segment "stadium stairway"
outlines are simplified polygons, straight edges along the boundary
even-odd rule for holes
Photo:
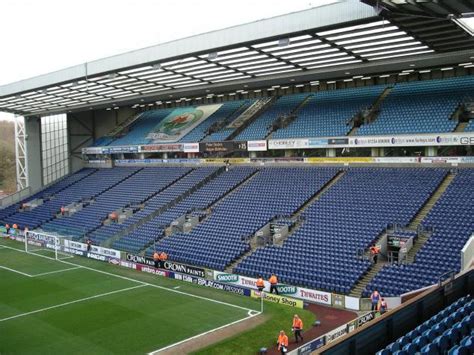
[[[301,109],[312,99],[313,95],[309,94],[308,95],[296,108],[294,108],[290,113],[290,115],[297,115],[298,111]],[[272,138],[272,134],[280,128],[274,129],[271,126],[265,137],[265,139],[270,139]]]
[[[464,132],[466,128],[469,124],[469,121],[465,122],[459,122],[454,131],[455,133],[460,132]]]
[[[334,185],[340,180],[345,173],[345,171],[341,170],[334,175],[327,183],[310,198],[295,211],[290,217],[298,219],[303,213],[307,208],[317,201]],[[247,257],[254,253],[259,247],[257,243],[255,236],[250,239],[250,245],[251,249],[236,260],[234,261],[225,268],[225,272],[229,273],[233,273],[235,267],[239,264]],[[280,240],[276,245],[282,245],[284,241],[290,237],[294,233],[304,224],[304,220],[299,220],[296,224],[291,230],[287,237]]]
[[[276,101],[276,97],[272,97],[267,100],[269,101],[264,102],[263,106],[261,107],[247,120],[239,127],[234,130],[226,139],[227,141],[232,140],[233,140],[251,124],[256,120],[270,108]],[[255,105],[258,104],[256,101]]]
[[[433,207],[446,190],[456,175],[452,172],[448,172],[437,188],[426,202],[417,213],[407,227],[407,229],[416,232],[421,223],[429,213]],[[355,284],[350,293],[350,296],[356,297],[360,297],[362,293],[373,279],[384,266],[388,264],[386,260],[383,259],[383,256],[379,256],[379,262],[371,267],[369,271]],[[414,242],[413,246],[407,254],[407,263],[413,263],[416,254],[423,246],[429,238],[429,235],[420,234]],[[383,232],[377,240],[383,237],[387,233]],[[367,259],[369,256],[369,251],[366,251],[365,256]]]
[[[220,167],[193,186],[160,208],[154,211],[153,212],[132,225],[122,230],[110,238],[109,238],[100,244],[106,247],[111,247],[115,242],[119,240],[123,237],[128,235],[141,226],[152,220],[154,218],[173,207],[190,195],[215,178],[225,171],[225,167]],[[181,180],[194,171],[193,169],[191,172],[183,176]]]
[[[380,111],[380,107],[382,104],[384,100],[390,93],[392,89],[392,87],[388,87],[384,89],[384,90],[370,108],[368,115],[370,122],[369,124],[375,121]],[[349,136],[356,135],[357,131],[359,127],[353,126],[353,128],[349,131],[347,135]]]
[[[434,193],[432,195],[410,223],[407,228],[411,229],[416,230],[435,205],[438,200],[439,200],[453,180],[456,175],[454,172],[449,172],[445,177]],[[429,235],[420,235],[414,242],[414,243],[407,255],[407,262],[412,264],[415,260],[415,256],[417,253],[429,239]]]
[[[113,140],[112,141],[116,139],[116,136],[122,133],[126,133],[128,132],[124,132],[128,127],[129,129],[131,125],[142,116],[142,112],[138,113],[135,113],[131,115],[126,119],[113,128],[109,133],[105,135],[105,137],[109,137]]]
[[[361,297],[362,292],[364,291],[366,287],[369,283],[382,268],[387,264],[386,260],[382,260],[382,258],[379,258],[378,262],[372,266],[368,272],[357,282],[351,290],[349,294],[349,296],[356,297]]]

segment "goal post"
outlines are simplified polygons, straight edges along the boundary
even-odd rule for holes
[[[41,232],[31,231],[27,231],[24,236],[24,245],[26,253],[31,253],[38,254],[51,259],[59,260],[73,257],[64,251],[64,240],[56,235],[49,234]]]

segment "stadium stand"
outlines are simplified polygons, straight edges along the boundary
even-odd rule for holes
[[[286,115],[293,113],[311,94],[305,93],[303,94],[298,94],[282,96],[269,108],[259,117],[248,125],[235,139],[236,141],[254,140],[263,139],[267,137],[271,125],[279,116]]]
[[[235,130],[234,128],[228,128],[224,126],[224,127],[218,130],[207,135],[202,141],[207,142],[225,141]],[[241,106],[228,117],[227,117],[223,123],[223,125],[229,124],[238,117],[253,104],[257,100],[251,99],[241,100],[243,102]]]
[[[314,94],[303,108],[298,112],[296,120],[291,123],[287,127],[280,129],[273,133],[272,138],[275,139],[317,137],[330,137],[345,136],[352,129],[352,125],[348,124],[351,118],[363,110],[371,107],[384,90],[386,86],[369,86],[367,87],[346,89],[342,90],[321,91]]]
[[[153,194],[147,200],[143,201],[144,207],[125,220],[121,223],[113,223],[101,226],[92,232],[89,236],[93,242],[97,244],[101,243],[122,232],[134,225],[144,218],[148,217],[155,209],[155,201],[162,197],[158,193],[168,193],[170,188],[175,184],[178,186],[182,186],[182,182],[179,181],[193,170],[191,169],[174,167],[172,168],[146,168],[146,170],[150,170],[155,179],[151,183],[155,185]]]
[[[8,223],[8,218],[13,214],[17,213],[22,204],[37,199],[49,199],[56,194],[76,183],[82,179],[97,171],[94,169],[85,168],[73,174],[67,176],[63,178],[51,185],[32,195],[26,199],[18,203],[9,206],[3,209],[0,209],[0,221],[3,223]]]
[[[113,247],[130,251],[135,252],[146,248],[146,246],[162,235],[165,226],[178,217],[173,213],[178,213],[179,207],[184,199],[209,181],[222,171],[222,168],[214,167],[201,167],[194,170],[149,201],[147,208],[145,208],[140,216],[135,216],[141,218],[130,233],[127,233],[118,240],[114,240]]]
[[[135,121],[131,126],[129,132],[123,136],[107,144],[111,146],[132,145],[146,144],[151,141],[147,138],[148,133],[150,133],[156,125],[157,125],[173,111],[173,109],[161,109],[157,110],[145,111],[140,118]]]
[[[100,227],[109,214],[123,208],[142,204],[152,196],[175,180],[184,169],[164,168],[147,168],[145,169],[138,169],[136,173],[96,198],[94,202],[71,216],[65,216],[42,225],[42,229],[49,232],[57,232],[64,235],[69,235],[73,237],[81,237]]]
[[[371,267],[371,262],[357,257],[359,251],[367,249],[392,223],[407,227],[450,171],[439,168],[358,168],[270,167],[261,168],[232,166],[228,173],[223,167],[167,167],[95,169],[84,169],[61,180],[23,202],[45,197],[44,203],[28,211],[18,211],[22,203],[0,210],[2,222],[68,235],[78,239],[88,236],[96,243],[135,253],[146,250],[150,254],[156,241],[156,248],[166,251],[172,260],[223,270],[232,265],[236,273],[252,276],[276,272],[284,283],[347,294]],[[442,273],[460,270],[460,251],[474,229],[472,214],[474,204],[469,197],[473,194],[474,169],[459,169],[445,191],[421,223],[423,227],[434,231],[415,257],[413,264],[385,265],[363,291],[365,297],[376,287],[384,297],[397,296],[405,292],[436,283]],[[281,244],[252,249],[250,239],[264,225],[277,219],[292,229],[288,238]],[[210,214],[189,232],[165,235],[165,231],[178,217],[210,208]],[[103,224],[109,214],[119,209],[134,206],[134,213],[121,223]],[[86,201],[84,208],[69,216],[58,216],[60,207]],[[296,226],[293,219],[296,215],[302,218]],[[415,232],[405,231],[404,235],[414,236]]]
[[[209,130],[212,126],[221,122],[230,122],[236,113],[241,112],[241,108],[246,106],[255,100],[238,100],[232,101],[224,102],[220,108],[214,113],[209,117],[197,126],[181,139],[180,142],[199,142],[204,139],[207,135]]]
[[[474,194],[474,169],[461,169],[456,174],[455,178],[427,216],[422,222],[422,225],[433,229],[433,233],[425,244],[416,255],[414,263],[405,265],[388,265],[383,267],[367,287],[363,294],[367,296],[375,287],[385,296],[395,296],[408,291],[436,283],[441,275],[447,272],[460,270],[460,252],[464,245],[471,235],[474,228],[474,221],[472,217],[474,209],[474,202],[472,198]]]
[[[379,115],[372,123],[361,126],[355,134],[360,135],[410,134],[424,133],[432,133],[453,132],[458,122],[450,119],[458,106],[471,95],[474,84],[474,77],[468,76],[439,80],[430,80],[396,84],[390,93],[381,104],[381,110]]]
[[[39,227],[40,225],[53,219],[59,212],[61,207],[73,203],[78,203],[85,199],[95,199],[97,196],[111,188],[135,173],[139,169],[125,168],[117,168],[113,169],[102,169],[98,170],[84,178],[73,184],[69,187],[57,193],[50,199],[41,205],[29,211],[18,212],[9,216],[6,222],[11,224],[15,223],[21,226],[26,226],[31,229]]]
[[[445,79],[398,83],[392,86],[380,85],[297,94],[281,96],[260,116],[245,127],[234,139],[238,141],[255,140],[268,138],[277,139],[315,137],[338,137],[347,135],[353,127],[353,119],[358,115],[364,120],[364,112],[369,112],[380,97],[380,101],[372,118],[361,125],[353,134],[358,135],[376,135],[399,134],[439,133],[455,131],[458,121],[451,118],[460,104],[472,101],[472,91],[474,80],[472,76],[464,76]],[[183,137],[179,142],[222,141],[228,139],[235,129],[225,127],[257,100],[247,99],[226,102],[213,114]],[[95,146],[110,146],[146,144],[152,142],[145,137],[164,118],[171,113],[173,109],[160,109],[144,112],[131,126],[129,132],[118,138],[110,137],[102,137],[95,142]],[[292,114],[296,116],[287,124],[281,127],[271,128],[278,119]],[[474,120],[470,120],[464,131],[474,131]],[[386,88],[391,89],[385,98],[380,96]]]
[[[259,249],[236,267],[235,271],[249,276],[266,275],[276,271],[282,282],[341,293],[348,293],[358,279],[367,271],[371,264],[366,260],[360,260],[356,257],[358,250],[368,248],[384,230],[389,223],[407,224],[426,201],[446,174],[446,170],[434,169],[352,168],[345,172],[339,181],[303,212],[302,216],[304,221],[301,227],[280,246],[271,246]]]
[[[203,213],[202,217],[206,217],[207,213],[212,213],[211,211],[205,212],[213,204],[231,191],[255,173],[255,169],[248,167],[235,167],[226,172],[221,174],[191,194],[176,205],[158,216],[147,225],[139,231],[142,237],[146,232],[149,242],[151,242],[164,237],[163,233],[165,228],[169,226],[176,219],[187,214],[199,214]],[[155,249],[153,244],[147,251],[150,256]],[[180,238],[180,234],[175,234],[173,238]],[[136,234],[131,236],[136,240]],[[153,228],[158,225],[160,228]],[[157,244],[157,249],[161,246]],[[141,249],[144,249],[142,244]]]
[[[437,354],[460,355],[474,354],[474,302],[469,295],[459,299],[426,321],[392,343],[382,350],[378,351],[376,355],[402,354],[406,355],[423,354]]]
[[[210,267],[221,270],[250,250],[248,239],[259,229],[276,217],[290,215],[296,211],[336,174],[336,169],[324,169],[302,168],[293,169],[277,168],[262,168],[248,183],[243,185],[221,201],[213,208],[213,212],[205,222],[200,224],[187,234],[178,234],[164,239],[157,244],[157,248],[166,251],[173,260]]]

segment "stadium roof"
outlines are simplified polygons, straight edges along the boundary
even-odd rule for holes
[[[447,7],[430,7],[428,12],[418,11],[428,5],[413,1],[363,1],[347,0],[336,3],[186,38],[90,62],[0,87],[0,110],[23,115],[44,115],[61,112],[69,112],[146,102],[176,99],[191,95],[196,96],[248,88],[287,83],[291,80],[298,83],[358,75],[398,71],[414,67],[420,68],[469,62],[473,60],[474,38],[454,20],[462,13],[474,10],[474,2],[470,0],[442,1],[452,5]]]

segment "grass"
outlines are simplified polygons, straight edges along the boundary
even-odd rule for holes
[[[258,300],[196,285],[143,273],[88,259],[75,257],[66,261],[74,265],[59,262],[8,248],[22,249],[22,244],[0,239],[0,354],[144,354],[248,316],[248,309],[259,310]],[[254,354],[259,347],[273,345],[280,328],[289,331],[295,308],[265,303],[266,322],[255,328],[203,350],[199,354]],[[307,325],[315,319],[310,312],[298,310]],[[210,300],[215,300],[229,304],[215,303]],[[211,299],[192,297],[188,294]]]
[[[308,311],[269,303],[265,303],[265,312],[268,317],[266,322],[254,328],[235,336],[204,348],[192,353],[201,355],[216,354],[224,355],[239,354],[254,354],[262,347],[270,348],[275,345],[278,337],[279,330],[285,330],[290,342],[294,341],[291,329],[293,316],[296,312],[302,319],[307,329],[316,319],[314,314]]]

